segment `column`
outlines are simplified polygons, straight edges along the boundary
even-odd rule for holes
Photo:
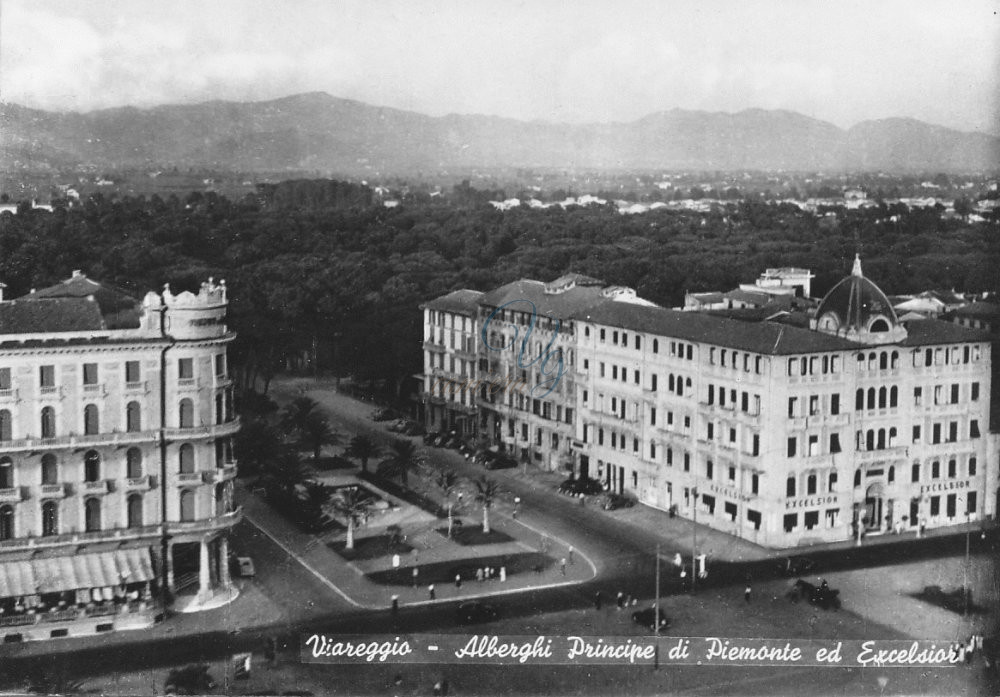
[[[163,560],[166,566],[167,580],[167,589],[172,597],[176,593],[175,585],[173,555],[173,542],[168,540],[166,558]]]
[[[228,559],[229,550],[228,543],[228,536],[224,535],[219,539],[218,546],[219,569],[220,579],[220,583],[223,589],[229,589],[231,585],[230,569]]]
[[[199,601],[205,601],[210,597],[211,593],[210,564],[209,543],[205,537],[200,542],[199,581],[199,590],[198,597]]]

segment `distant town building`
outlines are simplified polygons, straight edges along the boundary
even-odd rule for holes
[[[233,598],[228,565],[228,534],[242,516],[232,497],[236,468],[231,439],[238,430],[226,349],[233,336],[226,326],[226,285],[206,282],[197,293],[150,292],[141,300],[75,272],[69,280],[13,300],[0,299],[0,633],[6,641],[33,640],[150,626],[169,607],[190,610]]]

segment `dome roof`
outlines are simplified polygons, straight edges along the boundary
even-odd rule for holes
[[[816,329],[866,343],[886,343],[901,340],[899,334],[905,331],[899,323],[892,305],[886,296],[876,284],[862,275],[860,258],[856,256],[851,275],[842,280],[826,294],[816,313]]]

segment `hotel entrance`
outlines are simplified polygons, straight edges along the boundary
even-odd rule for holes
[[[884,503],[884,484],[877,482],[869,486],[866,491],[864,513],[865,530],[881,530],[884,513],[883,509]]]

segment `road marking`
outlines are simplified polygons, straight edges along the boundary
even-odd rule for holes
[[[254,526],[268,537],[291,557],[295,559],[298,563],[310,572],[325,585],[334,591],[340,596],[355,607],[364,608],[368,609],[370,607],[358,603],[314,568],[300,556],[255,521],[251,515],[244,513],[244,517],[251,522]]]

